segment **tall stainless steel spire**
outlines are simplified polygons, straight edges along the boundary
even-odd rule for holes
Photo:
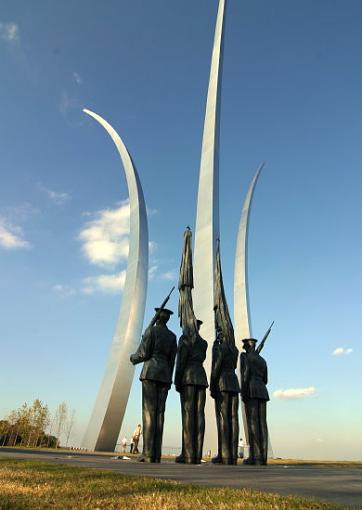
[[[208,92],[202,146],[196,219],[194,253],[194,308],[196,316],[204,322],[200,333],[209,343],[208,355],[204,366],[209,375],[211,367],[211,349],[215,334],[213,310],[214,300],[214,272],[216,241],[219,235],[219,118],[221,83],[221,75],[223,52],[223,33],[226,4],[226,0],[219,0],[219,5],[215,33]],[[217,440],[214,406],[212,399],[208,395],[206,403],[206,426],[204,446],[204,451],[211,450],[216,452]]]
[[[251,182],[243,204],[238,233],[235,259],[234,280],[234,320],[235,338],[237,342],[244,338],[250,338],[251,332],[251,327],[249,307],[248,282],[248,236],[249,218],[252,201],[256,185],[261,172],[264,166],[263,162],[259,167]]]
[[[251,324],[249,306],[248,281],[248,232],[250,212],[254,193],[257,182],[264,165],[262,162],[251,182],[243,204],[237,240],[234,274],[234,327],[236,344],[240,349],[240,340],[251,337]],[[244,406],[242,402],[241,411],[244,430],[245,445],[248,449],[249,441],[249,437]]]
[[[142,189],[136,169],[124,143],[111,125],[98,115],[88,110],[83,111],[89,115],[102,125],[111,137],[118,151],[122,161],[126,177],[129,194],[130,206],[130,240],[127,271],[121,307],[105,373],[83,441],[82,446],[90,450],[105,451],[114,451],[122,423],[129,395],[134,373],[134,367],[129,361],[130,354],[136,350],[140,340],[144,316],[148,274],[148,229],[146,208]]]

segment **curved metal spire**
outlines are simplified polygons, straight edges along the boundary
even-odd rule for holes
[[[193,298],[195,314],[197,318],[202,320],[201,335],[210,343],[204,367],[208,374],[211,370],[211,351],[215,334],[213,310],[214,302],[214,273],[216,240],[219,236],[219,132],[220,124],[219,119],[223,49],[223,31],[225,18],[226,0],[219,0],[219,4],[215,32],[204,126],[200,166],[194,249],[194,289]],[[211,450],[215,452],[217,447],[217,434],[214,416],[214,402],[207,394],[206,405],[206,424],[204,446],[204,451]]]
[[[235,337],[237,346],[242,338],[251,338],[251,326],[249,305],[248,282],[248,232],[250,212],[254,193],[257,182],[265,163],[262,163],[258,168],[256,173],[251,182],[243,204],[237,240],[234,275],[234,319]],[[241,410],[244,431],[244,435],[246,442],[245,447],[248,448],[249,444],[249,434],[248,430],[244,404],[242,401]]]
[[[81,446],[90,450],[105,451],[114,451],[122,423],[134,374],[134,368],[129,360],[130,354],[136,350],[141,336],[144,316],[148,276],[148,229],[146,208],[142,189],[136,169],[124,143],[112,126],[101,117],[92,111],[86,109],[82,110],[95,119],[110,135],[117,149],[122,161],[126,177],[129,194],[130,206],[130,239],[128,261],[125,283],[120,311],[104,376],[88,426]]]
[[[254,193],[257,182],[265,163],[262,163],[258,168],[256,173],[250,184],[242,209],[241,217],[239,227],[235,259],[234,280],[234,316],[235,338],[237,342],[244,338],[249,338],[251,335],[251,326],[249,305],[248,284],[248,235],[249,217]]]

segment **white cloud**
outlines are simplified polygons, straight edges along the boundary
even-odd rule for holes
[[[82,110],[83,107],[81,103],[78,98],[73,95],[70,95],[67,91],[63,91],[61,95],[60,100],[58,106],[59,111],[64,119],[69,125],[78,127],[84,124],[85,120],[83,117]]]
[[[77,108],[78,106],[78,102],[73,98],[65,91],[63,91],[59,105],[60,112],[64,114],[66,114],[70,109]]]
[[[154,279],[158,269],[158,265],[153,265],[149,268],[148,275],[150,280],[152,280]]]
[[[83,84],[82,83],[82,79],[79,73],[75,71],[73,71],[72,76],[75,82],[79,85]]]
[[[157,215],[159,211],[158,210],[154,208],[150,208],[146,206],[147,212],[148,217],[152,216]]]
[[[120,272],[115,274],[105,274],[93,277],[88,277],[83,280],[83,293],[88,294],[93,294],[100,291],[104,293],[119,293],[124,287],[126,275],[126,271],[124,270]]]
[[[53,291],[59,295],[59,296],[64,297],[72,296],[72,295],[76,294],[76,290],[71,287],[67,285],[61,284],[57,284],[52,287]]]
[[[347,348],[337,347],[332,353],[332,355],[336,356],[347,355],[354,351],[351,349],[353,348]]]
[[[273,393],[273,397],[277,399],[285,400],[300,399],[314,395],[316,391],[315,387],[311,386],[312,387],[302,388],[293,388],[285,390],[281,389],[282,390],[278,390]]]
[[[6,23],[0,22],[0,38],[8,42],[12,42],[20,40],[19,39],[19,28],[17,24],[13,23]]]
[[[7,207],[1,209],[2,213],[2,217],[8,218],[9,223],[17,223],[26,221],[30,219],[35,215],[39,213],[39,210],[29,203],[26,202],[20,205]]]
[[[160,277],[160,279],[169,281],[173,281],[177,279],[177,275],[176,271],[166,271],[168,272],[161,273],[159,277]]]
[[[45,193],[51,201],[58,205],[62,205],[63,204],[71,198],[71,196],[69,193],[56,191],[50,189],[39,183],[38,186],[39,190]]]
[[[123,202],[119,208],[101,210],[95,213],[95,218],[87,223],[80,233],[79,238],[82,243],[82,249],[83,253],[90,263],[102,266],[108,265],[113,266],[122,261],[127,260],[129,249],[129,225],[130,213],[129,200]]]
[[[82,214],[87,219],[85,224],[79,235],[79,239],[82,243],[81,250],[88,261],[92,264],[102,267],[109,268],[113,268],[121,263],[125,264],[128,258],[129,248],[130,213],[129,200],[124,200],[119,206],[112,209],[105,209],[92,213],[87,212]],[[82,292],[85,294],[94,294],[95,292],[112,293],[119,293],[124,287],[126,275],[125,269],[120,272],[112,274],[103,274],[86,278],[82,281]],[[155,278],[159,267],[157,262],[153,261],[149,268],[149,277],[151,280]],[[152,255],[157,249],[157,243],[149,241],[149,250]],[[173,279],[173,273],[169,272],[159,276],[162,279]]]
[[[0,217],[0,247],[10,250],[13,249],[26,249],[31,247],[30,243],[26,240],[23,237],[22,229],[18,226],[16,226],[6,221],[5,219]]]
[[[152,255],[157,251],[158,247],[157,243],[153,241],[149,241],[149,251],[150,255]]]

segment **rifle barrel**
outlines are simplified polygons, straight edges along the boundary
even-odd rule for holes
[[[268,329],[260,343],[260,344],[257,349],[257,352],[260,353],[263,348],[266,341],[271,331],[272,327],[274,323],[274,321],[273,321]]]

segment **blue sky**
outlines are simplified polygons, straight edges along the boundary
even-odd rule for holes
[[[37,2],[3,0],[0,17],[1,107],[0,134],[0,303],[1,307],[0,338],[3,363],[0,374],[3,391],[0,415],[38,396],[53,408],[64,399],[77,410],[77,421],[72,440],[75,445],[81,437],[100,384],[118,312],[127,243],[127,188],[115,149],[101,128],[81,112],[85,106],[108,120],[125,140],[138,168],[148,209],[152,245],[146,321],[177,279],[184,227],[194,224],[203,120],[217,4],[217,0],[152,0]],[[251,219],[249,244],[250,292],[253,334],[260,337],[273,319],[276,323],[263,354],[269,363],[270,393],[278,392],[269,405],[269,422],[275,455],[293,457],[362,459],[361,383],[358,376],[361,364],[362,261],[361,257],[362,117],[361,2],[357,0],[252,1],[229,0],[226,22],[221,117],[220,176],[221,249],[225,283],[231,310],[233,263],[241,206],[250,180],[261,160],[267,162],[256,190]],[[173,389],[169,394],[164,444],[180,445],[179,402]],[[122,435],[131,433],[141,414],[140,384],[135,377]],[[171,326],[179,334],[176,319]],[[176,309],[176,295],[170,306]]]

